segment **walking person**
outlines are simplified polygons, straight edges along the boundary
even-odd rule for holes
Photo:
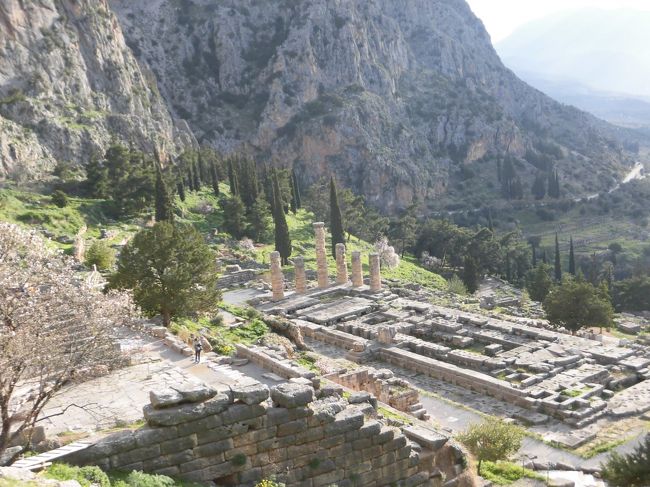
[[[195,363],[200,363],[200,359],[202,348],[200,338],[195,336],[194,341]]]

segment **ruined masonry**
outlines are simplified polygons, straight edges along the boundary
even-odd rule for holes
[[[337,243],[335,247],[337,274],[336,283],[340,285],[348,283],[348,272],[346,258],[346,249],[345,245],[341,243]]]
[[[365,486],[389,485],[400,482],[410,486],[433,485],[431,478],[440,478],[440,473],[433,469],[433,454],[449,440],[422,426],[406,428],[404,432],[371,418],[377,414],[369,402],[351,404],[341,396],[342,388],[337,385],[325,385],[314,388],[310,380],[300,378],[270,389],[262,384],[236,387],[223,394],[205,386],[157,391],[150,394],[151,403],[143,408],[147,425],[137,431],[126,431],[111,435],[85,450],[66,457],[65,461],[77,464],[97,465],[104,469],[135,470],[175,476],[197,482],[213,481],[218,485],[253,485],[262,479],[272,477],[288,486],[309,485],[315,487],[334,484]]]
[[[327,267],[327,260],[325,244],[325,232],[324,223],[320,222],[313,223],[315,234],[315,243],[317,264],[318,288],[324,288],[328,287],[329,283]]]
[[[296,293],[303,294],[307,291],[307,282],[305,270],[304,260],[302,256],[298,256],[293,260],[295,277],[295,289]]]
[[[363,286],[363,278],[361,258],[361,253],[358,251],[354,251],[351,253],[352,267],[352,287],[359,287]]]
[[[284,277],[281,268],[281,260],[280,253],[276,251],[270,253],[271,271],[272,290],[273,296],[273,300],[277,301],[284,298]]]

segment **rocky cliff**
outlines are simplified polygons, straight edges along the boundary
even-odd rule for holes
[[[187,120],[199,139],[224,151],[246,150],[262,161],[294,167],[305,185],[331,173],[381,208],[392,211],[409,205],[416,198],[427,203],[462,202],[473,207],[499,195],[496,159],[507,154],[516,157],[525,189],[530,186],[540,160],[552,154],[567,192],[578,196],[610,187],[631,160],[621,147],[621,138],[611,127],[577,110],[558,104],[521,81],[502,65],[483,26],[463,0],[286,0],[270,2],[255,0],[155,0],[144,2],[109,0],[122,23],[129,44],[140,61],[150,66],[175,116]]]
[[[154,144],[173,151],[174,130],[171,118],[157,90],[155,78],[140,66],[125,43],[118,20],[104,0],[3,0],[0,4],[0,177],[26,178],[42,174],[53,168],[57,161],[83,163],[106,146],[112,137],[150,147]]]

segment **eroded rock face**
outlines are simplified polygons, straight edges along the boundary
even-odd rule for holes
[[[84,163],[94,154],[103,152],[113,136],[121,141],[151,146],[154,142],[165,151],[173,152],[173,124],[165,106],[157,91],[155,77],[141,68],[126,44],[118,21],[105,0],[41,0],[30,2],[7,0],[0,3],[0,177],[28,178],[45,173],[53,168],[57,161]]]
[[[155,0],[144,2],[109,0],[137,57],[156,73],[162,93],[176,116],[187,120],[197,136],[224,152],[245,150],[263,161],[278,161],[294,167],[304,186],[332,173],[371,202],[389,212],[410,205],[416,197],[426,203],[442,197],[448,202],[481,197],[474,189],[492,185],[489,194],[499,198],[496,159],[507,154],[521,159],[520,176],[528,188],[547,155],[559,168],[565,190],[579,195],[608,188],[621,171],[627,156],[619,150],[619,136],[609,126],[577,110],[560,105],[522,82],[501,64],[481,23],[462,0],[347,0],[339,2],[320,0],[251,1]]]

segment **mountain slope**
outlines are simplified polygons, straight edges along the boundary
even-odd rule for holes
[[[593,117],[557,103],[520,81],[502,65],[482,24],[463,0],[348,0],[334,3],[324,0],[240,1],[235,4],[221,0],[154,0],[147,2],[111,0],[129,43],[138,58],[155,72],[161,91],[176,116],[187,120],[198,138],[224,151],[245,150],[264,162],[295,167],[304,186],[331,173],[384,210],[394,211],[418,200],[432,207],[456,201],[469,206],[481,205],[485,199],[499,198],[496,158],[507,154],[517,157],[524,186],[530,186],[537,169],[525,161],[526,153],[553,144],[566,192],[583,195],[608,188],[632,160],[620,147],[621,134]]]
[[[165,105],[157,93],[155,78],[142,70],[126,45],[118,22],[105,0],[38,0],[27,2],[19,0],[3,0],[0,4],[0,177],[29,178],[50,171],[57,161],[83,163],[106,146],[112,137],[149,146],[154,143],[173,151],[173,124]]]

